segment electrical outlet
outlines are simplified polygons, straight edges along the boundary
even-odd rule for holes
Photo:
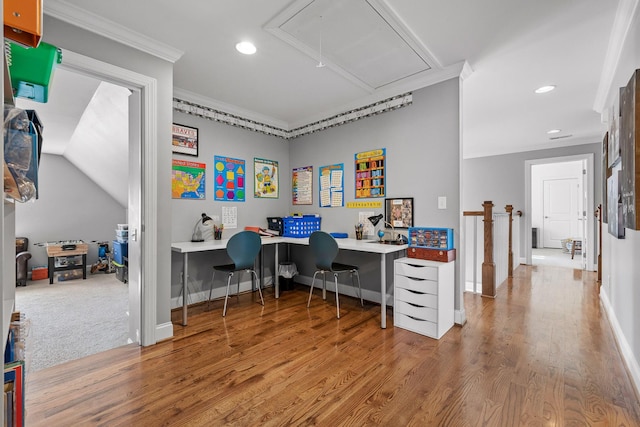
[[[439,196],[438,199],[438,209],[446,209],[446,196]]]

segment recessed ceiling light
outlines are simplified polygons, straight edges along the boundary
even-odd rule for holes
[[[547,86],[543,86],[535,90],[535,93],[540,94],[549,92],[554,90],[557,87],[554,85],[549,85]]]
[[[546,132],[549,134],[556,134],[561,132],[561,130],[559,129],[553,129]]]
[[[236,49],[241,53],[248,55],[254,54],[257,50],[255,46],[250,42],[245,41],[237,44],[236,45]]]

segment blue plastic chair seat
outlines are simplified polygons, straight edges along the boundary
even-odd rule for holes
[[[227,253],[233,262],[232,264],[226,264],[214,266],[209,298],[207,306],[210,304],[215,275],[217,270],[228,274],[224,307],[222,317],[226,316],[227,305],[229,294],[231,278],[238,271],[237,294],[239,297],[240,281],[241,272],[246,271],[252,273],[258,284],[259,282],[258,276],[253,267],[262,245],[260,236],[256,232],[244,230],[232,236],[227,244]],[[258,289],[262,305],[264,306],[264,301],[259,284]]]
[[[307,305],[308,308],[310,304],[316,277],[318,273],[322,273],[324,278],[326,279],[326,273],[332,273],[334,277],[336,301],[337,318],[340,318],[338,280],[337,280],[338,274],[345,273],[350,273],[353,285],[355,286],[354,279],[354,274],[357,279],[361,305],[363,305],[361,286],[357,266],[340,263],[334,261],[338,254],[339,250],[338,245],[333,236],[325,232],[319,231],[312,233],[309,239],[309,244],[315,259],[316,269],[313,278]],[[323,291],[326,290],[326,280],[323,281]]]

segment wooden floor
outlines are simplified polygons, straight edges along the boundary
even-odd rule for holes
[[[202,306],[191,308],[188,327],[179,326],[181,312],[174,313],[175,339],[146,348],[132,345],[30,374],[26,391],[27,426],[139,426],[184,425],[195,426],[372,425],[395,426],[640,426],[640,406],[599,301],[595,274],[557,267],[520,266],[512,282],[502,285],[495,300],[465,294],[466,325],[453,327],[441,340],[434,340],[390,325],[385,331],[379,328],[379,306],[368,303],[363,310],[355,299],[341,297],[342,318],[337,320],[331,294],[325,303],[318,294],[307,311],[305,287],[284,293],[278,301],[267,290],[264,308],[256,303],[256,295],[246,294],[230,303],[226,319],[221,318],[222,302],[218,300],[207,313]]]

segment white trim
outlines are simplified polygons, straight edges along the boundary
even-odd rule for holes
[[[180,50],[125,27],[119,24],[87,11],[74,5],[70,4],[63,0],[48,0],[44,2],[44,13],[55,18],[63,21],[72,25],[149,54],[170,62],[174,63],[181,58],[184,52]]]
[[[531,145],[514,147],[503,147],[490,150],[486,150],[474,152],[469,152],[469,150],[463,154],[465,160],[469,159],[519,153],[524,152],[552,149],[571,146],[591,144],[597,143],[601,144],[603,136],[601,133],[592,133],[594,134],[584,136],[567,138],[559,141],[551,141],[542,143],[532,143]]]
[[[141,117],[142,123],[141,147],[143,171],[142,180],[142,221],[143,229],[141,233],[141,286],[142,290],[141,315],[141,344],[145,346],[156,344],[157,298],[157,272],[156,268],[157,256],[157,235],[158,231],[157,222],[157,161],[156,157],[157,133],[157,79],[66,50],[63,53],[65,59],[61,67],[128,87],[134,87],[140,90],[142,107]]]
[[[633,350],[626,339],[612,306],[604,289],[602,289],[600,293],[600,298],[608,319],[611,326],[620,352],[631,376],[632,382],[636,390],[636,395],[640,395],[640,366],[638,362],[635,358]]]
[[[461,326],[465,324],[467,320],[466,317],[466,312],[463,308],[462,310],[455,310],[454,315],[454,323]]]
[[[156,342],[157,342],[169,339],[173,337],[173,325],[170,321],[162,324],[157,325],[155,331]]]
[[[612,87],[616,70],[618,66],[624,45],[629,36],[629,31],[639,9],[638,6],[640,0],[620,0],[618,6],[603,66],[602,72],[593,107],[596,112],[603,113]]]
[[[582,154],[572,155],[561,157],[548,158],[529,160],[525,160],[525,213],[524,217],[525,229],[524,233],[525,257],[525,263],[532,266],[531,227],[532,229],[531,200],[531,169],[533,165],[577,161],[586,161],[586,166],[588,182],[587,195],[587,206],[583,207],[587,214],[587,235],[585,249],[585,253],[592,254],[591,247],[595,247],[594,220],[594,216],[588,213],[595,211],[594,200],[594,184],[595,180],[594,161],[594,157],[593,153],[586,153]],[[587,260],[587,270],[591,271],[595,271],[596,267],[593,254]]]

